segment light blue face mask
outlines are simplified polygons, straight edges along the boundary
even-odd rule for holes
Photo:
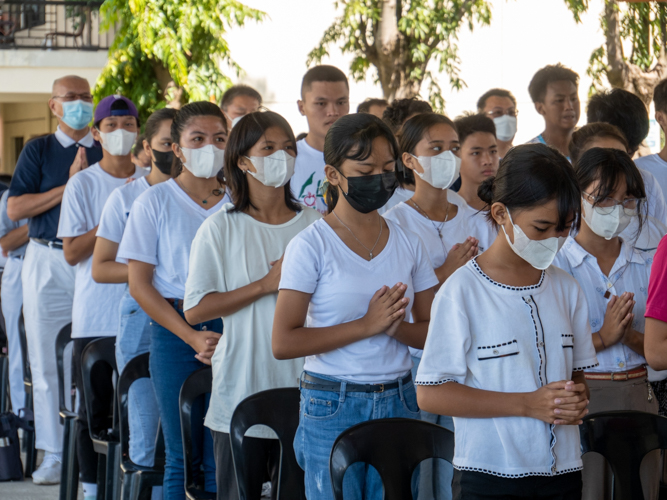
[[[62,121],[74,130],[80,130],[89,125],[93,117],[93,104],[91,103],[80,100],[65,102],[62,103],[63,111]]]

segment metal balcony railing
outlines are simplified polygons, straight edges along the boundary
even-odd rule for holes
[[[113,41],[114,35],[113,28],[106,32],[100,32],[99,8],[104,2],[81,0],[56,1],[46,0],[0,0],[0,49],[39,49],[50,50],[63,49],[94,50],[107,50]]]

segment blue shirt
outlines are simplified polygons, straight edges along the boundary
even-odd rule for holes
[[[27,224],[27,220],[23,219],[17,222],[11,220],[7,214],[7,206],[8,192],[6,188],[0,197],[0,237],[3,237],[13,230],[17,229]],[[27,243],[19,248],[8,252],[9,257],[19,257],[24,256],[27,245]]]
[[[75,158],[78,148],[72,140],[68,147],[64,147],[58,139],[55,133],[29,141],[25,146],[18,160],[9,191],[9,197],[42,193],[66,184],[69,179],[69,170]],[[52,208],[34,217],[29,220],[29,237],[51,241],[61,241],[56,237],[60,214],[60,203]],[[102,148],[96,144],[86,148],[86,154],[89,166],[102,160]]]

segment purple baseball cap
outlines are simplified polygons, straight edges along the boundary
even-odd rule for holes
[[[135,105],[130,99],[119,95],[112,95],[104,98],[99,102],[95,110],[94,117],[94,123],[98,123],[105,118],[112,116],[134,116],[138,121],[139,116]]]

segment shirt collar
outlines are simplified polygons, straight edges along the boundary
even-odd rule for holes
[[[590,254],[571,236],[569,236],[564,245],[565,255],[570,264],[573,268],[579,266],[588,258],[595,258]],[[641,264],[645,264],[646,260],[642,257],[642,253],[634,248],[621,239],[621,250],[617,259],[618,266],[622,266],[628,262]]]
[[[77,143],[76,141],[75,141],[61,130],[59,125],[55,133],[55,136],[58,141],[63,147],[63,148],[67,148]],[[78,141],[78,145],[79,144],[87,148],[91,148],[94,144],[94,140],[90,130],[85,137]]]

